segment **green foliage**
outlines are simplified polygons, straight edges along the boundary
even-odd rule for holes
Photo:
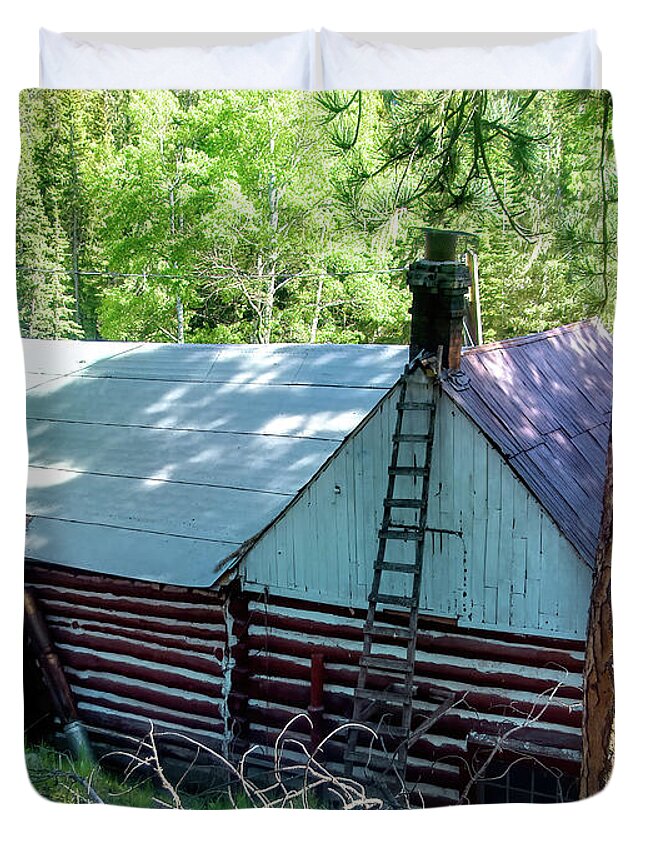
[[[77,337],[81,331],[76,321],[69,275],[59,271],[65,264],[65,243],[57,204],[47,211],[47,196],[40,181],[41,171],[38,167],[44,141],[40,132],[43,119],[38,101],[31,93],[24,93],[21,102],[21,130],[22,146],[17,185],[16,233],[17,289],[21,333],[26,336],[47,338],[58,337]]]
[[[175,324],[176,300],[165,286],[154,283],[133,287],[118,282],[103,290],[97,312],[97,324],[103,338],[111,340],[139,340],[159,342],[175,341]]]
[[[481,235],[480,262],[483,319],[486,340],[522,334],[597,314],[611,327],[615,300],[616,256],[616,185],[607,92],[330,92],[108,92],[36,90],[21,95],[22,146],[17,198],[17,285],[21,331],[28,336],[203,342],[406,342],[409,299],[402,272],[378,272],[402,267],[421,254],[420,226],[463,228]]]
[[[481,236],[480,255],[483,317],[487,340],[516,335],[598,314],[611,327],[615,302],[616,274],[616,183],[610,127],[611,103],[607,92],[418,92],[364,93],[360,118],[350,98],[339,93],[320,97],[331,127],[330,138],[347,170],[337,189],[341,205],[354,222],[375,232],[395,234],[402,261],[414,253],[411,228],[422,224],[475,231]],[[346,130],[335,131],[335,124],[354,122],[353,143],[348,147]]]

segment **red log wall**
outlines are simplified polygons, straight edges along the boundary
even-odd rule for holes
[[[88,726],[94,740],[110,748],[132,748],[149,732],[151,719],[157,732],[178,732],[226,754],[231,745],[238,755],[250,744],[263,744],[268,755],[280,730],[298,713],[314,713],[314,733],[302,719],[292,727],[309,747],[351,717],[365,612],[281,598],[243,595],[229,587],[227,600],[222,592],[179,588],[27,564],[27,583],[37,596],[74,695],[81,720]],[[415,713],[419,722],[438,706],[432,690],[437,687],[455,692],[455,706],[410,750],[409,777],[424,796],[426,805],[454,803],[472,771],[473,741],[509,739],[513,746],[576,775],[580,758],[583,643],[462,628],[444,622],[421,617],[417,652]],[[335,738],[328,744],[322,757],[331,769],[342,771],[342,740]],[[168,751],[182,759],[195,753],[186,740],[168,738]],[[298,761],[303,755],[288,747],[284,759]],[[393,644],[388,652],[403,655],[403,645]],[[317,675],[312,693],[312,659]]]

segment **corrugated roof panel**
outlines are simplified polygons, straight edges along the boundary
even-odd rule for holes
[[[504,421],[511,427],[516,438],[530,446],[540,435],[560,427],[559,420],[550,409],[543,407],[540,393],[536,394],[533,380],[524,378],[524,371],[518,372],[514,354],[503,348],[479,353],[477,359],[489,373],[491,381],[495,386],[496,410],[504,414]],[[524,427],[518,436],[518,428],[520,424]]]
[[[34,559],[109,573],[187,585],[208,585],[216,580],[213,569],[271,522],[376,405],[401,374],[408,353],[405,347],[375,346],[323,347],[291,345],[262,346],[109,344],[65,341],[25,342],[26,371],[41,376],[27,396],[30,461],[27,513],[33,517],[27,530],[27,555]]]
[[[587,461],[593,470],[598,469],[602,470],[606,463],[607,436],[604,437],[604,441],[601,442],[594,436],[592,431],[586,431],[572,437],[571,440],[573,444]]]

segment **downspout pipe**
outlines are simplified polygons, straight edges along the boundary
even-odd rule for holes
[[[87,733],[78,716],[72,693],[59,658],[52,643],[47,626],[33,591],[25,588],[24,595],[24,609],[25,627],[34,647],[37,658],[56,713],[61,721],[66,739],[74,758],[92,760],[92,752]]]

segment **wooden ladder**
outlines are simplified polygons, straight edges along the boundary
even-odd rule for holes
[[[357,725],[349,729],[345,753],[345,774],[350,778],[357,767],[368,767],[375,773],[394,771],[400,785],[404,783],[411,729],[418,619],[427,517],[431,465],[439,384],[434,380],[431,397],[421,402],[409,401],[410,379],[415,369],[413,363],[407,366],[401,380],[386,494],[365,624],[363,650],[360,658],[358,680],[354,695],[353,723],[366,723],[380,717],[377,729],[382,747],[371,743]],[[405,659],[375,652],[373,646],[402,641],[406,643]],[[382,593],[382,583],[385,578],[407,588],[404,594]],[[402,481],[411,484],[413,497],[397,497],[397,487]],[[393,608],[403,625],[393,625],[383,612],[383,608]],[[413,516],[403,522],[393,520],[393,510],[400,510],[399,517]],[[392,548],[399,549],[395,560],[389,556]],[[408,425],[410,419],[417,422],[412,430]],[[420,430],[419,421],[426,421]]]

